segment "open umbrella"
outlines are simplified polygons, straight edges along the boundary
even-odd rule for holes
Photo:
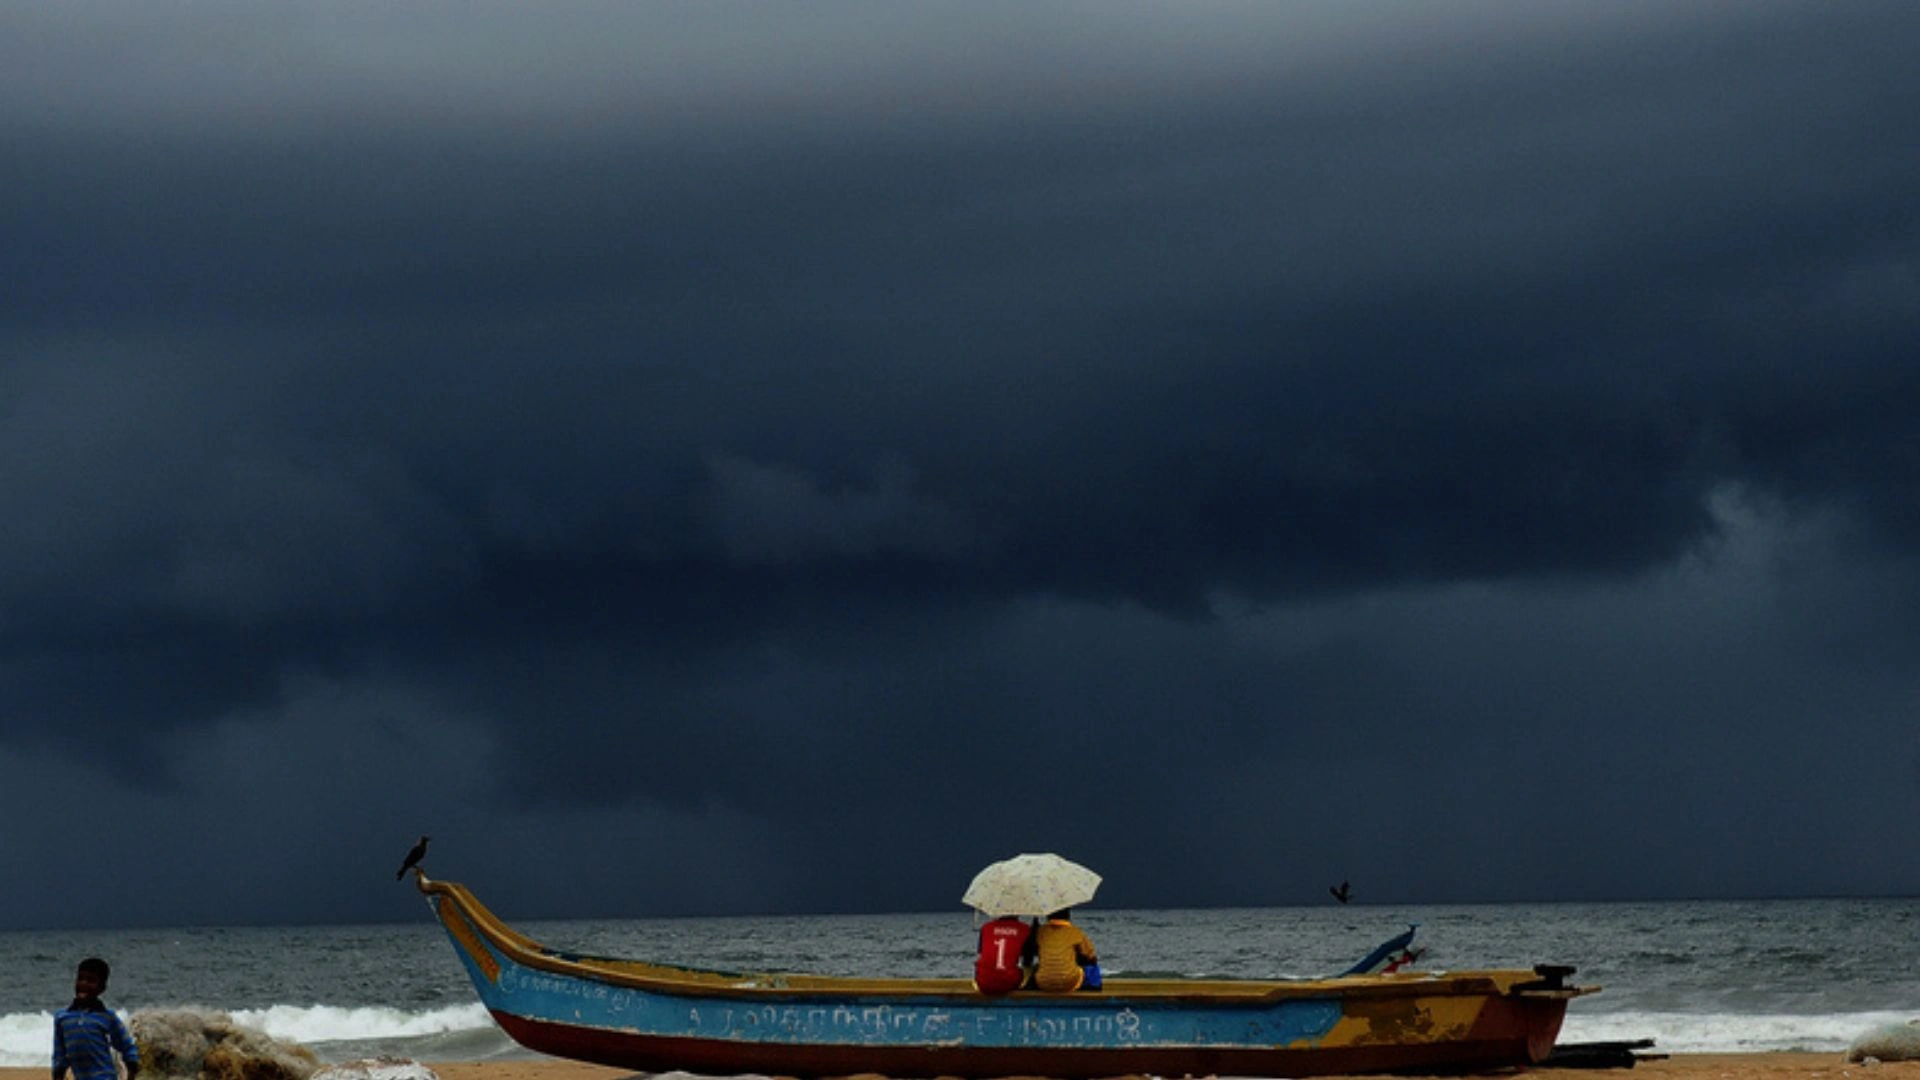
[[[1021,854],[992,864],[977,874],[963,896],[964,903],[991,916],[1040,916],[1088,902],[1092,899],[1101,881],[1100,874],[1055,854]]]

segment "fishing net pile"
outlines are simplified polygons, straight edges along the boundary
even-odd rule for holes
[[[134,1011],[129,1018],[129,1028],[141,1054],[141,1077],[164,1077],[179,1080],[309,1080],[320,1067],[319,1059],[303,1045],[274,1039],[260,1031],[239,1025],[225,1012],[179,1009]]]
[[[1847,1050],[1846,1060],[1852,1062],[1879,1061],[1903,1061],[1920,1060],[1920,1019],[1905,1023],[1889,1024],[1871,1029],[1854,1040]]]

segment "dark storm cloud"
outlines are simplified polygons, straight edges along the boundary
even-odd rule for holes
[[[1769,808],[1704,769],[1783,780],[1769,762],[1808,759],[1811,716],[1856,771],[1912,710],[1920,396],[1920,131],[1892,102],[1920,98],[1904,49],[1920,19],[1904,5],[1324,6],[541,9],[32,8],[0,14],[0,461],[0,664],[12,774],[122,740],[129,750],[88,765],[154,822],[217,815],[185,745],[342,790],[274,821],[281,835],[310,833],[342,801],[364,809],[324,847],[333,860],[454,800],[469,832],[525,836],[620,827],[652,858],[692,829],[710,858],[766,880],[765,905],[832,906],[846,877],[874,882],[873,906],[944,903],[921,886],[1014,847],[1067,847],[1134,870],[1133,903],[1317,897],[1294,869],[1388,849],[1405,896],[1631,892],[1591,868],[1631,862],[1616,836],[1561,822],[1599,855],[1576,865],[1542,823],[1488,884],[1472,836],[1447,832],[1497,784],[1546,806],[1568,792],[1607,802],[1653,757],[1649,820],[1765,821]],[[334,724],[379,747],[356,702],[414,733],[410,760],[469,745],[460,780],[411,779],[443,799],[390,795],[391,771],[299,749]],[[1839,829],[1912,806],[1911,776],[1875,777],[1806,818]],[[989,799],[972,763],[996,739],[1062,771]],[[1660,847],[1656,890],[1695,889],[1688,828]],[[1756,873],[1739,888],[1801,891],[1804,881]],[[1860,872],[1848,888],[1912,885]],[[1749,730],[1730,747],[1692,732]],[[693,887],[662,904],[713,905]]]

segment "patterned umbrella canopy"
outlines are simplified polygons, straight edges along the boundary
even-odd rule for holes
[[[1102,879],[1092,870],[1052,853],[1020,855],[991,864],[977,874],[963,896],[964,903],[991,916],[1043,916],[1054,911],[1083,904],[1092,899]]]

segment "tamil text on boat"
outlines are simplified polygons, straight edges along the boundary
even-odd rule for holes
[[[1593,990],[1568,984],[1572,968],[1543,965],[1530,970],[1408,971],[1292,981],[1108,977],[1100,993],[981,995],[967,979],[849,978],[796,973],[729,973],[565,952],[534,941],[503,923],[460,884],[415,877],[493,1019],[517,1042],[536,1052],[635,1070],[806,1077],[874,1073],[895,1077],[1109,1077],[1127,1074],[1277,1076],[1490,1071],[1538,1063],[1552,1051],[1569,999]]]

